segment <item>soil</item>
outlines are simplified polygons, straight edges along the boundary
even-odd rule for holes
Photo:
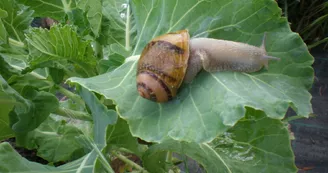
[[[291,129],[294,133],[296,139],[292,141],[292,146],[295,156],[295,161],[297,166],[300,170],[299,173],[327,173],[328,171],[328,103],[328,50],[323,52],[322,46],[310,52],[315,57],[315,61],[313,67],[315,71],[315,80],[311,89],[310,92],[312,95],[312,103],[313,111],[316,116],[308,119],[302,119],[291,121]],[[287,115],[294,115],[290,110]]]

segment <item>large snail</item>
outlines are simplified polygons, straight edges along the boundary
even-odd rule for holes
[[[145,98],[157,102],[166,102],[175,97],[182,82],[190,83],[201,69],[209,72],[222,71],[253,72],[260,70],[264,66],[268,69],[268,62],[270,59],[279,60],[279,58],[268,56],[265,49],[265,38],[263,38],[263,42],[261,47],[257,47],[243,43],[230,41],[207,38],[192,38],[191,40],[187,30],[181,30],[156,37],[147,44],[142,53],[138,62],[137,73],[137,89],[140,95]]]

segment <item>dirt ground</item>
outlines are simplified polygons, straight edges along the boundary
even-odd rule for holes
[[[300,169],[299,173],[328,173],[328,67],[328,50],[324,51],[319,47],[310,52],[315,57],[315,61],[313,65],[315,72],[316,77],[311,90],[310,91],[312,95],[312,105],[314,113],[316,117],[291,121],[291,129],[294,133],[296,139],[292,141],[292,146],[295,156],[296,165]],[[293,113],[290,112],[287,114],[291,115]]]

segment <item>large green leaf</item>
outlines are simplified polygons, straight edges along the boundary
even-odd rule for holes
[[[7,12],[0,8],[0,45],[4,43],[5,44],[7,44],[8,39],[8,35],[5,27],[1,18],[7,17],[8,16]]]
[[[1,152],[0,159],[0,172],[19,172],[17,171],[26,172],[30,172],[35,171],[42,172],[40,171],[49,172],[55,168],[48,166],[33,162],[31,162],[24,158],[20,156],[20,154],[15,151],[9,143],[5,142],[4,142],[0,144],[0,154]]]
[[[124,148],[130,151],[138,156],[142,156],[141,155],[142,150],[141,145],[138,144],[137,138],[133,137],[130,131],[129,132],[129,127],[126,121],[120,118],[115,125],[111,125],[107,128],[106,133],[106,140],[107,146],[109,150],[112,149]]]
[[[7,12],[4,10],[0,8],[0,18],[3,18],[8,16]]]
[[[1,107],[0,112],[0,141],[1,141],[10,137],[14,136],[14,134],[9,124],[9,113],[13,108],[15,104],[15,100],[4,92],[2,88],[0,86],[0,103]]]
[[[80,95],[85,101],[92,113],[94,125],[94,140],[100,148],[104,147],[106,143],[106,129],[108,125],[112,125],[116,123],[117,119],[117,114],[114,110],[110,110],[105,107],[98,99],[93,93],[84,88],[79,87],[79,93]]]
[[[269,118],[259,111],[252,110],[247,113],[246,117],[242,119],[232,128],[228,130],[225,134],[218,137],[209,144],[203,143],[201,144],[175,141],[171,140],[151,146],[146,152],[142,158],[146,165],[150,165],[146,162],[152,162],[153,156],[156,156],[163,151],[172,151],[187,155],[199,163],[203,165],[207,172],[234,173],[252,173],[256,172],[275,173],[297,172],[297,169],[294,163],[294,156],[290,145],[289,132],[283,123],[279,120]],[[152,168],[152,172],[163,172],[161,167],[157,167],[156,169]]]
[[[54,0],[50,1],[38,0],[17,0],[18,2],[28,6],[34,10],[35,12],[34,16],[43,17],[49,17],[54,19],[61,20],[65,17],[65,14],[70,12],[75,9],[75,0]]]
[[[49,75],[50,75],[53,82],[57,84],[59,84],[63,81],[65,73],[64,74],[64,70],[55,68],[49,68]]]
[[[0,59],[0,74],[7,80],[8,84],[16,90],[20,90],[26,86],[32,86],[41,90],[47,89],[53,86],[53,84],[47,80],[48,72],[44,69],[36,69],[30,73],[26,74],[22,74],[22,71],[28,66],[27,62],[28,58],[28,52],[24,49],[19,47],[4,45],[0,49],[0,56],[4,59]]]
[[[87,18],[90,24],[90,26],[95,36],[97,37],[99,36],[100,28],[101,28],[102,14],[101,9],[102,11],[102,0],[95,0],[91,1],[87,0],[79,0],[77,4],[77,7],[82,9],[82,10],[86,12]]]
[[[79,129],[69,124],[64,121],[55,121],[52,117],[48,117],[38,128],[26,134],[16,134],[16,142],[18,146],[21,146],[31,150],[32,149],[37,149],[37,155],[50,162],[56,163],[55,162],[72,160],[75,157],[82,157],[85,153],[83,146],[77,138],[85,135]]]
[[[102,16],[101,10],[102,8],[102,1],[100,0],[93,1],[85,0],[54,0],[49,2],[41,0],[18,0],[19,2],[24,4],[35,10],[35,16],[42,17],[49,17],[54,19],[63,21],[64,24],[67,21],[64,21],[66,15],[68,15],[71,23],[75,24],[79,23],[78,19],[83,21],[85,18],[79,9],[86,13],[86,18],[89,22],[84,24],[90,25],[91,29],[97,38],[100,32]],[[82,25],[79,26],[83,27]]]
[[[4,60],[17,70],[21,70],[27,66],[28,53],[25,49],[14,46],[7,45],[4,45],[0,46],[0,54],[4,59]]]
[[[121,117],[127,120],[132,134],[145,140],[159,142],[168,137],[178,140],[201,142],[210,141],[233,125],[245,115],[247,106],[264,111],[268,117],[279,119],[283,118],[289,106],[293,108],[297,114],[306,117],[312,112],[310,101],[311,96],[306,89],[311,86],[313,78],[313,70],[311,66],[313,59],[302,40],[297,34],[290,31],[287,20],[281,17],[281,11],[275,2],[270,0],[242,0],[216,1],[194,0],[185,2],[172,0],[164,1],[155,0],[151,1],[135,0],[131,3],[138,30],[137,42],[133,52],[137,55],[148,41],[155,36],[167,32],[182,29],[188,29],[193,37],[208,37],[232,40],[259,46],[263,37],[264,32],[267,32],[267,40],[266,49],[269,55],[281,58],[279,62],[270,62],[269,69],[252,74],[232,72],[223,72],[213,73],[201,72],[191,84],[186,84],[182,86],[176,99],[168,103],[160,104],[149,101],[138,96],[136,89],[136,67],[138,55],[131,58],[114,71],[88,79],[70,78],[69,81],[77,83],[110,99],[114,100]]]
[[[82,87],[78,87],[79,93],[84,100],[91,111],[93,117],[94,127],[94,131],[93,135],[94,137],[93,141],[90,141],[93,148],[93,152],[96,152],[98,156],[97,157],[95,164],[94,171],[92,172],[99,172],[100,169],[101,171],[100,172],[114,172],[113,171],[108,162],[105,158],[108,153],[105,152],[106,138],[106,129],[107,127],[116,123],[118,117],[116,112],[113,110],[107,109],[98,99],[95,95],[95,94]]]
[[[77,31],[79,34],[83,36],[88,35],[91,31],[90,25],[86,15],[87,15],[84,11],[78,8],[76,10],[75,8],[69,16],[68,14],[68,19],[70,22],[70,24],[75,25],[77,27]]]
[[[38,91],[31,87],[26,86],[22,90],[20,94],[8,85],[6,81],[5,81],[0,74],[0,81],[1,91],[6,93],[9,96],[15,99],[16,103],[14,109],[10,113],[10,120],[11,128],[16,132],[24,133],[32,130],[36,128],[48,117],[50,113],[58,109],[59,104],[57,98],[53,95],[49,93],[42,91]]]
[[[32,86],[39,89],[39,90],[43,90],[48,89],[54,85],[46,79],[46,75],[42,74],[43,70],[39,70],[23,75],[21,74],[21,70],[25,67],[26,67],[24,60],[20,59],[16,59],[15,54],[13,58],[10,54],[9,57],[6,54],[5,57],[7,58],[3,58],[0,52],[0,75],[6,80],[9,85],[17,91],[23,90],[22,89],[26,86]]]
[[[7,31],[9,36],[14,39],[19,41],[23,41],[25,37],[24,36],[24,30],[26,30],[29,26],[33,19],[32,16],[34,11],[29,9],[25,6],[16,4],[15,1],[11,0],[1,0],[0,3],[0,9],[2,9],[6,11],[7,12],[7,16],[2,19],[3,24]]]
[[[0,74],[4,79],[8,80],[12,75],[16,75],[20,74],[20,71],[19,71],[11,66],[10,64],[6,62],[2,56],[0,54]]]
[[[111,71],[115,69],[119,66],[123,64],[125,60],[126,59],[122,56],[118,54],[114,54],[110,56],[108,60],[104,59],[100,60],[98,63],[98,69],[100,70],[98,70],[100,74]]]
[[[55,25],[49,30],[38,28],[34,28],[26,35],[30,53],[29,56],[31,69],[39,68],[44,67],[53,67],[63,69],[70,75],[77,75],[75,74],[70,74],[70,71],[76,72],[79,76],[92,76],[96,74],[95,70],[96,64],[96,59],[89,41],[85,41],[77,35],[76,31],[71,27],[67,25],[63,26]],[[70,68],[74,67],[74,70],[71,70]]]
[[[139,145],[136,138],[132,136],[129,130],[129,128],[127,124],[123,119],[119,118],[115,124],[108,125],[107,129],[106,130],[106,146],[102,149],[102,153],[105,155],[111,154],[119,149],[124,149],[129,152],[135,154],[140,157],[141,155],[142,149],[143,149],[141,145]],[[105,167],[101,163],[99,159],[98,159],[94,167],[94,172],[103,172],[105,171]]]
[[[94,159],[95,159],[95,153],[90,153],[79,159],[74,161],[58,167],[54,167],[33,162],[29,161],[21,156],[13,149],[9,143],[5,142],[4,142],[0,144],[0,172],[9,172],[32,173],[59,173],[57,172],[74,173],[79,172],[84,173],[88,173],[92,172]]]
[[[7,81],[15,90],[20,91],[24,89],[24,87],[29,86],[31,86],[40,90],[44,90],[44,91],[48,90],[49,91],[51,87],[53,87],[54,84],[50,82],[45,78],[37,78],[42,76],[41,75],[37,76],[33,75],[34,74],[38,74],[34,72],[32,74],[30,73],[23,75],[18,76],[14,75]]]
[[[135,44],[136,28],[133,15],[130,13],[131,9],[128,5],[126,0],[103,0],[103,4],[102,8],[103,18],[101,29],[100,37],[98,39],[102,44],[107,45],[113,45],[117,46],[116,50],[119,49],[128,49]],[[125,39],[127,33],[130,36],[129,39]]]

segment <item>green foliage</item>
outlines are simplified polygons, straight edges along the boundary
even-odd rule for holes
[[[77,3],[77,7],[81,9],[82,9],[82,11],[86,12],[86,16],[90,24],[91,29],[96,37],[98,37],[100,32],[102,16],[102,1],[100,0],[95,0],[91,1],[87,0],[82,0]]]
[[[84,77],[91,76],[95,75],[96,58],[94,57],[92,48],[89,41],[85,41],[80,38],[71,26],[66,25],[62,27],[58,26],[51,27],[49,31],[42,29],[33,28],[26,36],[27,41],[30,54],[29,55],[29,63],[32,70],[37,68],[48,67],[58,68],[67,71],[67,73],[76,75],[76,74],[80,75]]]
[[[63,69],[51,68],[49,68],[49,74],[54,82],[54,83],[59,84],[63,81],[65,73]]]
[[[41,0],[17,0],[17,2],[25,5],[30,7],[30,8],[34,10],[34,16],[40,17],[43,16],[49,17],[58,20],[63,20],[65,16],[65,14],[69,13],[76,8],[76,2],[73,0],[74,1],[68,0],[54,0],[50,2]]]
[[[0,73],[4,79],[8,80],[12,75],[17,75],[21,72],[20,71],[15,69],[11,66],[1,57],[0,60]]]
[[[1,13],[4,14],[7,14],[5,18],[3,15],[2,16],[2,20],[7,33],[6,35],[10,35],[10,37],[16,40],[20,41],[24,41],[24,32],[29,26],[33,18],[32,17],[33,11],[28,8],[28,7],[20,5],[21,4],[16,4],[15,1],[9,0],[2,0],[0,3],[0,9],[4,10],[6,10]],[[2,31],[1,35],[6,34],[2,28],[0,31]]]
[[[24,172],[33,171],[49,171],[53,169],[55,169],[50,166],[46,166],[38,163],[31,162],[24,158],[19,155],[20,154],[16,152],[9,143],[5,142],[0,144],[0,154],[1,152],[0,159],[0,163],[1,163],[0,167],[0,171],[3,172],[13,172],[26,171]]]
[[[106,143],[109,150],[117,149],[120,148],[124,148],[135,154],[139,156],[141,156],[141,154],[142,146],[138,144],[137,138],[133,137],[130,132],[129,129],[128,125],[126,121],[122,119],[118,119],[117,123],[114,125],[109,125],[106,131]]]
[[[2,20],[1,19],[2,18],[6,17],[8,16],[7,12],[3,10],[0,8],[0,41],[0,45],[4,43],[7,44],[7,40],[8,38],[6,30]]]
[[[13,98],[15,98],[16,102],[14,109],[9,113],[10,123],[11,128],[16,132],[24,132],[33,130],[37,127],[48,117],[51,112],[55,111],[58,107],[58,102],[57,98],[53,95],[49,93],[43,91],[39,91],[29,86],[24,87],[20,93],[19,93],[9,86],[4,79],[0,76],[1,91],[4,92]]]
[[[297,169],[294,164],[293,154],[290,149],[290,147],[279,147],[282,146],[290,146],[289,134],[283,123],[280,121],[269,118],[259,111],[250,110],[245,117],[232,128],[228,130],[225,134],[219,136],[209,143],[194,143],[180,142],[172,140],[165,141],[162,143],[151,146],[144,155],[145,165],[150,165],[146,162],[152,162],[152,157],[157,154],[167,150],[187,155],[202,164],[208,172],[235,172],[246,173],[261,172],[261,171],[270,173],[281,172],[297,172]],[[162,171],[163,167],[157,167],[156,170],[152,170],[152,172],[168,172],[166,171]]]
[[[112,54],[108,60],[104,59],[101,60],[97,63],[99,63],[98,66],[99,73],[101,74],[112,71],[113,70],[120,66],[120,65],[124,63],[125,58],[121,55],[117,54],[113,54],[113,56]]]
[[[0,92],[0,103],[1,107],[0,112],[0,141],[7,139],[10,137],[14,136],[13,130],[10,127],[9,122],[9,118],[8,116],[10,112],[13,108],[15,104],[15,100],[7,94],[1,89]]]
[[[0,159],[0,171],[3,172],[59,172],[61,171],[70,173],[74,173],[78,170],[83,173],[87,173],[92,171],[92,163],[90,163],[89,159],[93,160],[92,159],[93,155],[89,154],[79,159],[59,167],[54,167],[33,162],[29,161],[26,159],[20,156],[20,154],[15,151],[9,143],[5,142],[1,143],[0,144],[0,154],[1,152]]]
[[[37,155],[50,162],[56,163],[56,162],[69,160],[73,157],[80,157],[84,155],[84,149],[77,138],[80,137],[84,137],[84,134],[77,128],[71,125],[66,123],[66,121],[55,121],[53,117],[48,117],[39,127],[32,131],[25,134],[16,134],[16,141],[17,145],[22,146],[28,149],[38,149]]]
[[[279,5],[283,8],[284,14],[287,17],[291,24],[291,29],[296,32],[298,32],[303,39],[308,45],[309,49],[317,46],[325,42],[326,49],[328,45],[328,2],[325,0],[315,0],[311,1],[305,0],[295,0],[289,1],[283,0],[279,0]]]
[[[102,10],[103,16],[102,27],[102,31],[98,39],[102,44],[106,45],[117,46],[118,48],[130,50],[130,47],[134,46],[135,42],[136,34],[136,30],[134,21],[134,17],[131,13],[128,17],[127,15],[126,0],[103,0],[103,6]],[[130,43],[129,45],[125,45],[126,41]],[[126,39],[127,34],[131,39]]]
[[[111,110],[108,110],[97,98],[93,93],[83,88],[81,88],[79,93],[81,96],[85,101],[89,108],[92,113],[93,118],[93,122],[95,126],[94,129],[94,134],[98,134],[97,135],[93,137],[98,146],[102,146],[105,145],[105,141],[106,141],[105,135],[106,127],[109,125],[115,124],[117,119],[117,115],[115,111]]]
[[[47,166],[32,162],[19,155],[7,142],[0,143],[0,172],[118,172],[114,160],[118,159],[130,167],[136,172],[179,172],[171,152],[177,153],[195,160],[208,172],[296,172],[288,131],[282,121],[288,108],[291,107],[299,117],[308,117],[312,112],[308,90],[311,86],[313,81],[312,57],[300,36],[290,30],[287,20],[281,17],[281,10],[273,0],[222,0],[218,1],[192,0],[185,1],[163,0],[101,0],[94,1],[80,0],[57,0],[49,2],[38,0],[2,0],[0,6],[0,141],[14,136],[17,145],[29,149],[37,149],[37,155],[50,162]],[[267,34],[266,49],[269,55],[281,58],[280,62],[270,62],[269,69],[250,74],[246,73],[228,72],[213,73],[201,72],[191,84],[183,84],[176,98],[171,102],[159,104],[141,98],[136,91],[136,66],[139,55],[146,44],[156,36],[181,29],[188,29],[192,37],[207,37],[237,41],[259,46],[265,31]],[[30,27],[33,17],[47,17],[58,20],[50,29]],[[128,159],[133,155],[140,160],[136,162]],[[55,167],[50,165],[64,162],[66,164]],[[64,85],[65,81],[72,86]]]
[[[137,1],[134,5],[139,35],[133,53],[140,53],[141,49],[156,35],[188,27],[192,37],[205,36],[239,41],[260,46],[263,35],[263,31],[267,31],[267,54],[283,59],[279,62],[272,62],[268,71],[263,71],[251,74],[228,72],[207,73],[203,72],[197,76],[191,84],[182,86],[176,99],[168,103],[158,104],[141,98],[136,91],[135,79],[137,59],[131,58],[113,72],[90,78],[69,78],[70,82],[77,83],[110,99],[115,101],[121,116],[129,122],[131,133],[148,141],[160,142],[168,137],[178,140],[201,142],[207,142],[212,140],[219,134],[223,133],[245,115],[246,107],[250,107],[264,111],[271,118],[282,119],[290,105],[299,115],[306,117],[313,111],[309,102],[311,97],[307,90],[304,86],[310,87],[313,79],[313,70],[311,66],[313,59],[306,49],[305,45],[297,34],[290,32],[286,21],[280,18],[280,11],[271,1],[259,1],[256,7],[252,3],[226,2],[189,1],[185,4],[185,8],[174,13],[174,6],[180,4],[158,1],[151,3]],[[187,23],[192,20],[197,21],[204,21],[207,28],[199,28],[196,22]],[[228,21],[234,8],[241,8],[240,12],[235,14],[232,21]],[[205,15],[198,15],[203,8],[207,9]],[[172,16],[161,19],[161,14],[171,14]],[[215,18],[218,13],[222,19],[217,23]],[[143,12],[145,7],[150,12],[148,17]],[[257,26],[256,30],[250,27],[250,22]],[[162,5],[169,8],[157,8]],[[217,11],[217,7],[226,7]],[[205,21],[205,16],[212,19]],[[261,15],[261,18],[255,17]],[[246,18],[243,16],[251,16]]]

